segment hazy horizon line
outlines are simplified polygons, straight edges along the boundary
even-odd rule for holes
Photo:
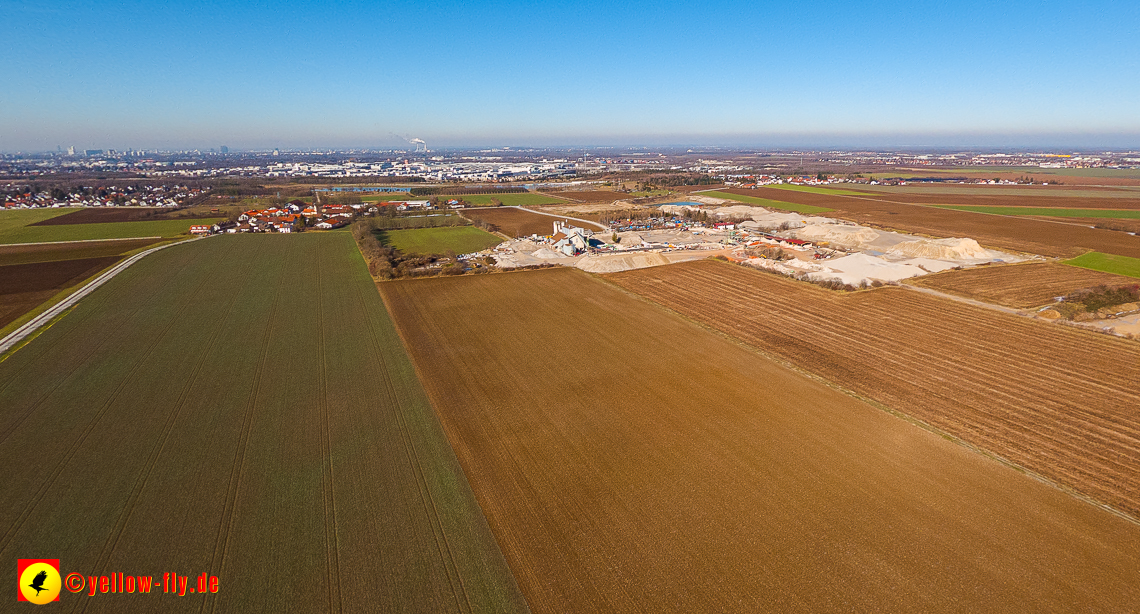
[[[786,149],[821,151],[935,151],[958,152],[983,151],[991,152],[1024,151],[1108,152],[1121,153],[1140,150],[1140,133],[1121,133],[943,134],[916,133],[904,134],[821,135],[817,134],[747,135],[736,136],[658,135],[638,137],[523,137],[519,136],[427,139],[428,150],[435,151],[530,149],[710,149],[777,151]],[[111,138],[102,145],[95,143],[81,146],[74,143],[27,147],[0,147],[3,154],[37,154],[58,153],[74,146],[77,151],[92,149],[123,151],[209,151],[227,147],[231,153],[250,153],[277,150],[293,152],[412,149],[415,145],[408,143],[375,142],[336,139],[337,143],[302,142],[298,139],[244,139],[238,142],[190,143],[177,139],[159,139],[143,145],[125,143]]]

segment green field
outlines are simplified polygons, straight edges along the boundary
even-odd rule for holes
[[[65,561],[67,569],[97,575],[110,572],[210,574],[220,577],[219,593],[184,597],[64,593],[69,608],[116,611],[148,609],[204,611],[393,612],[524,611],[525,605],[349,233],[309,233],[300,235],[224,236],[168,248],[140,261],[87,298],[38,337],[0,363],[0,458],[7,476],[0,483],[0,548],[5,553],[48,553]]]
[[[770,208],[796,212],[809,215],[833,211],[832,209],[773,200],[716,191],[709,192],[700,192],[699,195],[731,200],[744,203]]]
[[[0,235],[16,229],[48,219],[74,212],[78,209],[70,208],[59,208],[57,209],[24,209],[0,210]]]
[[[569,202],[564,199],[544,194],[527,192],[522,193],[487,194],[469,195],[439,196],[444,202],[453,198],[460,198],[472,205],[492,205],[492,198],[496,198],[507,206],[530,206],[546,204],[555,204]],[[424,199],[433,197],[420,197]]]
[[[1090,252],[1076,258],[1065,261],[1065,264],[1098,271],[1117,274],[1136,278],[1140,278],[1140,258],[1136,258],[1096,252]]]
[[[190,225],[209,225],[221,220],[222,218],[209,219],[144,221],[40,226],[27,226],[10,228],[0,231],[0,244],[51,242],[153,237],[172,237],[188,233]]]
[[[449,250],[457,254],[476,252],[497,245],[503,241],[500,237],[471,226],[447,227],[383,231],[381,242],[406,254],[442,254]]]
[[[812,186],[805,186],[789,184],[773,184],[761,186],[761,187],[827,195],[843,195],[866,196],[866,193],[847,189]]]
[[[1029,207],[978,206],[974,205],[935,205],[936,208],[1011,216],[1042,216],[1082,218],[1125,219],[1140,219],[1140,210],[1096,209]]]

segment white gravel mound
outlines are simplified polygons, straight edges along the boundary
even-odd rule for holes
[[[636,247],[642,245],[644,241],[643,237],[636,232],[630,231],[618,233],[619,243],[622,247]]]
[[[862,249],[877,239],[880,233],[874,229],[856,226],[833,224],[814,224],[795,231],[795,238],[815,243],[826,242],[834,246],[858,249]]]
[[[762,207],[755,207],[744,205],[733,205],[718,208],[710,212],[719,219],[732,218],[740,218],[753,219],[756,214],[762,216],[770,212]]]
[[[550,259],[567,258],[565,254],[544,247],[537,250],[530,254],[531,257],[545,259]]]
[[[584,257],[579,260],[575,266],[587,272],[600,273],[610,273],[670,264],[669,260],[663,255],[659,253],[640,253],[636,254],[616,254]]]
[[[917,266],[889,261],[882,258],[859,253],[827,261],[827,267],[838,273],[829,276],[840,279],[847,284],[857,285],[864,280],[896,281],[926,274],[927,272]]]
[[[697,208],[687,205],[676,205],[666,204],[660,206],[661,212],[666,215],[682,215],[687,211]]]
[[[938,260],[987,260],[991,258],[991,252],[981,247],[976,240],[968,238],[949,238],[936,240],[926,239],[921,239],[899,243],[891,248],[887,253],[888,255],[915,258],[926,258]]]

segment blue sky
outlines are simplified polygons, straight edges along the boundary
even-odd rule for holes
[[[72,145],[82,148],[230,148],[394,146],[400,142],[393,133],[423,138],[434,146],[590,144],[858,145],[1045,145],[1140,148],[1140,2],[815,2],[435,2],[32,2],[0,0],[0,151],[39,150]]]

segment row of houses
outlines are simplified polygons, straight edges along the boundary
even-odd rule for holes
[[[208,192],[210,188],[193,188],[177,185],[172,187],[147,185],[143,186],[74,188],[71,192],[57,188],[47,191],[34,192],[22,189],[13,193],[0,193],[0,207],[7,209],[74,207],[113,207],[117,206],[166,207],[172,208],[182,206],[195,197]]]

